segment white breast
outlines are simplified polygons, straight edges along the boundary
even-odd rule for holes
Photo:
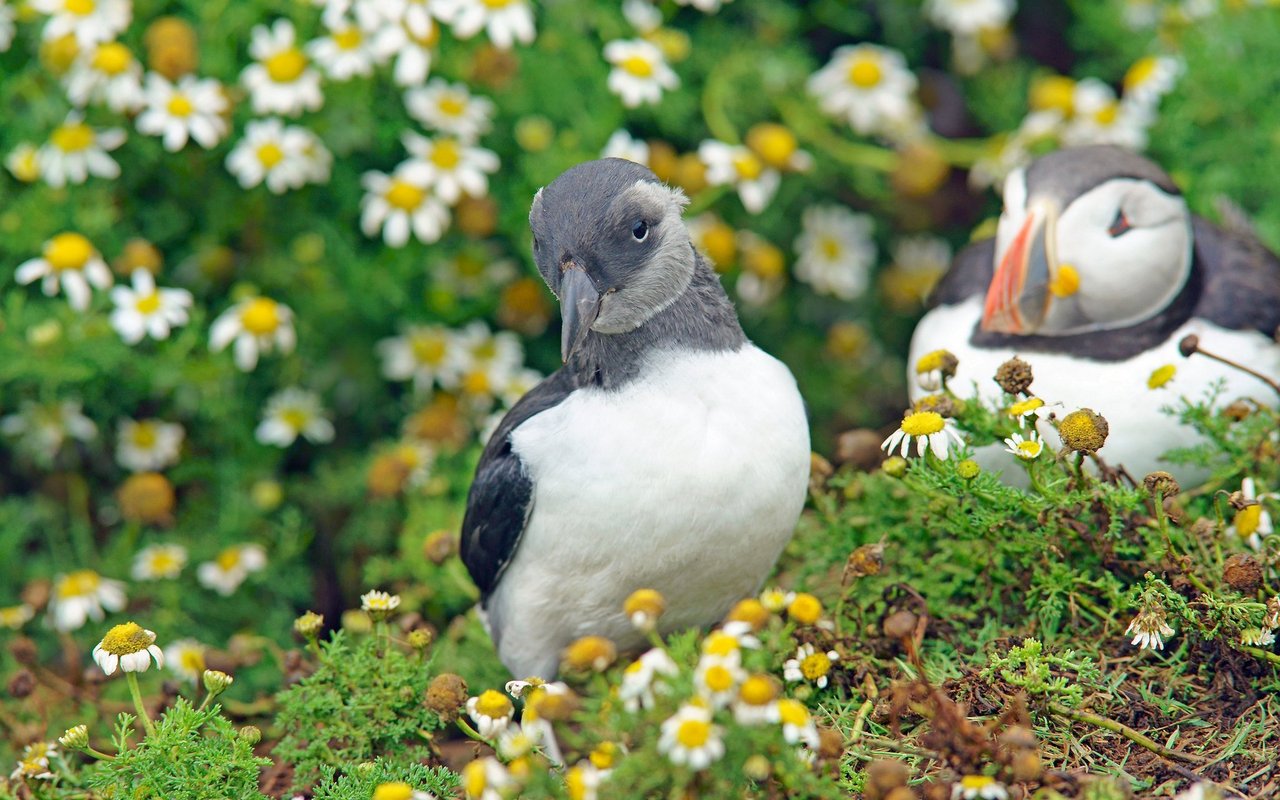
[[[554,673],[562,647],[582,634],[606,635],[624,648],[641,643],[620,610],[627,595],[642,586],[660,590],[669,602],[662,626],[669,630],[715,622],[740,598],[756,591],[791,535],[805,498],[809,463],[809,439],[805,412],[793,378],[784,365],[749,344],[733,353],[665,352],[651,359],[641,377],[617,391],[582,390],[518,427],[511,441],[534,482],[534,500],[528,527],[512,562],[485,607],[503,660],[516,676]]]
[[[1201,441],[1194,431],[1160,409],[1178,404],[1179,395],[1195,401],[1204,399],[1209,388],[1220,380],[1223,384],[1222,403],[1241,397],[1253,397],[1264,403],[1275,402],[1265,383],[1203,356],[1181,357],[1177,343],[1188,334],[1197,334],[1204,349],[1232,358],[1274,378],[1280,377],[1280,346],[1257,331],[1232,331],[1194,317],[1158,346],[1122,362],[1099,362],[1057,354],[974,348],[967,339],[982,313],[982,300],[976,297],[957,305],[937,307],[922,319],[913,336],[910,354],[911,371],[918,357],[934,349],[947,348],[959,358],[957,377],[948,384],[959,397],[973,397],[975,383],[979,394],[990,401],[999,401],[1002,392],[991,378],[1002,361],[1016,354],[1032,365],[1035,378],[1032,390],[1047,401],[1061,403],[1059,415],[1084,407],[1092,408],[1109,421],[1110,435],[1099,455],[1111,465],[1123,464],[1137,480],[1154,470],[1172,471],[1184,485],[1191,486],[1207,477],[1207,471],[1164,462],[1159,456],[1174,448],[1191,446]],[[1002,446],[982,454],[983,465],[1004,469],[1008,475],[1021,472]],[[1152,371],[1168,363],[1177,367],[1174,380],[1161,389],[1152,390],[1146,385]],[[1051,426],[1041,422],[1039,429],[1055,447],[1060,445]],[[912,400],[924,394],[911,376]]]

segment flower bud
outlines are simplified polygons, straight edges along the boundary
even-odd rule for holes
[[[314,641],[317,637],[323,628],[324,620],[323,616],[309,610],[294,620],[293,626],[295,631],[305,639],[309,641]]]
[[[89,746],[89,738],[86,724],[80,724],[66,730],[58,740],[63,747],[69,750],[83,751]]]
[[[666,607],[665,598],[657,590],[642,588],[633,592],[625,601],[623,609],[628,618],[636,629],[643,631],[650,631],[654,629],[657,621],[665,611]]]
[[[257,726],[251,725],[246,725],[239,729],[238,734],[239,738],[251,745],[255,745],[261,740],[262,736],[261,730]]]
[[[210,697],[215,697],[229,688],[234,682],[234,678],[226,673],[218,670],[210,670],[206,669],[203,673],[203,683]]]
[[[1147,475],[1143,480],[1143,484],[1148,493],[1165,498],[1177,496],[1181,490],[1179,483],[1170,473],[1163,471],[1157,471]]]

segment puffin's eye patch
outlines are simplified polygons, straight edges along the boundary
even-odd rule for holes
[[[1122,210],[1117,210],[1115,218],[1107,229],[1110,236],[1116,238],[1132,229],[1132,226]]]
[[[649,227],[646,221],[640,220],[634,223],[631,229],[631,232],[636,241],[644,241],[649,231]]]

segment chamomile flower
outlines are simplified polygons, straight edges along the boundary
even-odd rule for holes
[[[138,130],[142,133],[161,137],[164,148],[172,153],[181,150],[191,139],[207,150],[213,147],[230,131],[224,114],[229,109],[229,103],[221,85],[213,78],[200,79],[192,75],[182,76],[175,85],[157,73],[148,73],[145,86],[145,109],[137,119]]]
[[[401,600],[398,595],[378,590],[370,590],[361,596],[361,609],[372,617],[384,619],[399,607]]]
[[[600,785],[608,774],[609,770],[600,769],[589,760],[584,759],[574,766],[566,770],[564,777],[566,794],[572,800],[598,800]]]
[[[1260,647],[1269,647],[1276,642],[1276,638],[1273,630],[1269,628],[1250,627],[1241,631],[1241,644],[1245,646]]]
[[[957,783],[953,784],[951,796],[952,800],[1008,800],[1008,789],[989,775],[964,775]]]
[[[451,350],[455,342],[453,332],[446,327],[435,325],[404,325],[401,335],[380,340],[375,347],[382,360],[382,373],[387,379],[395,381],[412,381],[416,391],[428,392],[434,384],[452,373]]]
[[[1049,414],[1050,410],[1042,398],[1032,396],[1013,404],[1004,411],[1007,415],[1017,420],[1020,428],[1025,428],[1029,421],[1032,425],[1032,429],[1035,430],[1035,423]]]
[[[131,576],[134,580],[149,581],[165,579],[169,580],[178,578],[186,564],[188,559],[187,549],[180,545],[169,543],[162,543],[145,547],[137,553],[132,563]]]
[[[514,707],[510,699],[504,694],[495,690],[487,690],[477,696],[471,697],[466,704],[467,713],[481,735],[487,738],[492,738],[507,728],[514,715]]]
[[[258,544],[238,544],[224,548],[213,561],[201,563],[197,569],[197,580],[201,585],[213,590],[224,596],[229,596],[253,573],[263,570],[267,563],[266,551]]]
[[[1260,549],[1262,545],[1262,537],[1274,533],[1272,517],[1263,505],[1261,501],[1280,497],[1280,493],[1271,492],[1258,494],[1254,478],[1247,476],[1242,482],[1240,493],[1243,505],[1236,513],[1226,532],[1228,536],[1234,536],[1244,539],[1253,549]]]
[[[713,140],[705,140],[698,147],[698,156],[706,168],[706,180],[713,185],[729,185],[735,187],[744,208],[752,214],[758,214],[766,208],[780,185],[781,176],[778,171],[768,166],[749,148],[739,145],[731,145]]]
[[[496,172],[500,164],[498,156],[492,151],[465,143],[450,136],[425,137],[407,130],[402,136],[402,143],[411,156],[400,168],[419,174],[424,182],[443,202],[453,205],[461,199],[464,193],[473,197],[483,197],[488,191],[488,174]]]
[[[925,235],[902,237],[894,242],[891,253],[891,265],[881,276],[883,288],[888,299],[901,309],[906,310],[919,306],[927,299],[934,286],[947,270],[951,261],[951,247],[944,238]]]
[[[795,656],[784,663],[784,679],[790,682],[811,682],[819,688],[825,688],[828,684],[831,665],[839,660],[839,654],[834,650],[820,652],[811,644],[806,643],[799,646]]]
[[[34,617],[35,611],[32,606],[24,602],[13,606],[0,607],[0,628],[6,628],[12,630],[19,630]]]
[[[58,575],[55,579],[48,609],[51,624],[54,629],[61,631],[77,630],[89,620],[102,621],[106,611],[117,612],[123,610],[126,604],[125,584],[121,581],[105,578],[93,570],[83,569],[66,574]]]
[[[655,680],[660,676],[671,677],[678,674],[678,667],[665,650],[654,648],[641,655],[624,670],[619,691],[619,696],[626,710],[633,713],[642,708],[651,709],[655,702],[655,692],[658,686],[665,688],[665,683],[655,685]]]
[[[383,62],[394,58],[392,73],[394,82],[399,86],[412,87],[421,85],[428,78],[434,58],[434,53],[439,37],[439,28],[431,20],[431,15],[424,10],[426,26],[416,27],[409,23],[407,16],[402,20],[381,25],[373,36],[372,47],[378,61]],[[404,4],[414,10],[425,9],[422,1]]]
[[[317,147],[327,155],[322,143],[305,129],[298,126],[287,126],[278,118],[249,121],[242,137],[228,155],[226,162],[227,169],[234,175],[242,188],[248,189],[265,182],[268,190],[275,194],[302,187],[313,176],[313,166],[309,163],[308,147]]]
[[[733,706],[734,718],[739,724],[752,725],[775,723],[780,719],[777,699],[779,692],[776,680],[768,675],[756,674],[748,677],[741,683]]]
[[[80,112],[70,112],[62,124],[52,132],[47,143],[40,147],[36,156],[39,175],[50,187],[61,188],[68,184],[83,184],[91,176],[113,179],[120,175],[120,166],[108,153],[120,147],[126,139],[125,131],[118,128],[96,130],[85,123]]]
[[[695,689],[714,708],[724,707],[734,700],[739,685],[746,677],[746,673],[735,661],[704,655],[699,661],[694,674]]]
[[[146,672],[154,659],[157,667],[164,667],[164,653],[156,643],[156,634],[152,631],[144,629],[135,622],[130,621],[113,627],[93,649],[92,654],[95,661],[109,677],[118,669],[124,672]]]
[[[296,333],[293,326],[293,313],[290,308],[269,298],[259,296],[245,299],[223,312],[213,323],[210,330],[210,350],[220,352],[233,343],[233,353],[236,366],[243,371],[252,371],[257,365],[260,353],[268,353],[277,348],[284,354],[292,352],[296,344]]]
[[[508,385],[515,372],[519,370],[523,361],[523,349],[518,336],[508,331],[491,332],[485,322],[476,320],[456,334],[456,345],[451,351],[453,358],[451,375],[453,379],[446,388],[458,388],[471,399],[486,402]]]
[[[625,107],[635,108],[645,104],[658,104],[664,91],[675,90],[680,84],[679,78],[669,67],[661,50],[653,43],[640,39],[610,41],[604,46],[604,57],[613,67],[606,82],[609,90],[620,97]]]
[[[255,430],[255,437],[260,443],[285,448],[293,444],[299,436],[316,445],[332,441],[335,433],[317,394],[297,387],[289,387],[272,394],[265,407],[262,421]]]
[[[118,432],[116,454],[117,462],[123,467],[134,472],[157,471],[177,462],[185,434],[183,427],[176,423],[169,423],[156,419],[133,420],[127,419],[121,421]]]
[[[16,282],[25,285],[40,279],[42,292],[52,298],[60,289],[65,293],[72,308],[78,311],[87,311],[91,298],[91,286],[104,290],[112,285],[112,275],[101,255],[85,236],[74,232],[62,232],[45,242],[41,256],[27,260],[18,266],[15,275]]]
[[[362,200],[361,229],[366,236],[373,237],[381,231],[384,242],[391,247],[403,247],[408,241],[411,233],[421,243],[430,244],[439,240],[449,224],[449,212],[444,203],[430,191],[430,187],[421,169],[414,169],[409,165],[403,165],[390,175],[375,171],[366,172],[361,179],[366,193]]]
[[[498,289],[509,283],[519,275],[519,269],[513,260],[499,256],[496,251],[465,250],[457,255],[439,262],[430,272],[432,290],[446,293],[451,297],[489,297]]]
[[[685,704],[671,717],[662,723],[658,748],[660,752],[667,754],[672,763],[679,765],[687,765],[695,771],[700,771],[724,756],[724,747],[719,726],[712,724],[710,709],[699,705]]]
[[[379,784],[375,787],[371,796],[371,800],[437,800],[435,795],[425,791],[416,790],[407,783],[399,782],[387,782]]]
[[[9,153],[5,158],[5,166],[16,180],[26,183],[33,183],[40,179],[40,167],[39,163],[40,149],[30,142],[20,142]]]
[[[1126,73],[1123,82],[1123,96],[1126,101],[1151,110],[1159,104],[1160,100],[1173,89],[1184,70],[1184,64],[1176,57],[1148,55],[1136,60]]]
[[[1069,146],[1078,146],[1098,144],[1110,144],[1138,150],[1146,146],[1147,130],[1152,120],[1151,110],[1133,103],[1117,100],[1111,87],[1097,79],[1089,78],[1076,82],[1073,97],[1073,113],[1062,131],[1062,144]]]
[[[185,638],[174,642],[164,649],[164,659],[168,669],[184,681],[194,684],[199,681],[206,668],[206,646],[195,639]]]
[[[899,428],[884,441],[881,448],[890,453],[899,448],[901,457],[907,457],[913,439],[916,445],[916,455],[923,457],[926,451],[932,451],[934,455],[943,460],[947,459],[951,443],[963,446],[964,442],[956,430],[954,420],[943,418],[939,413],[926,411],[909,413],[905,416]]]
[[[634,138],[624,129],[619,129],[612,134],[601,152],[601,158],[620,158],[647,166],[649,161],[649,147],[646,142]]]
[[[15,769],[10,775],[11,780],[25,779],[48,780],[54,777],[50,765],[50,760],[59,756],[55,743],[39,741],[27,745],[23,750]]]
[[[144,104],[144,94],[142,86],[142,67],[126,45],[108,40],[82,52],[64,78],[68,98],[76,107],[83,107],[91,103],[104,103],[111,110],[120,114],[135,111]]]
[[[84,442],[92,441],[97,435],[97,426],[82,413],[81,401],[69,400],[47,405],[42,405],[23,400],[18,412],[0,418],[0,432],[7,436],[18,436],[22,447],[30,452],[39,460],[46,463],[53,460],[68,438]]]
[[[319,110],[325,100],[320,87],[321,76],[311,65],[308,56],[297,44],[294,26],[288,19],[277,19],[270,28],[262,25],[255,26],[251,32],[250,54],[255,61],[242,71],[240,81],[250,93],[250,101],[254,112],[258,114],[279,113],[294,117],[305,111]]]
[[[409,115],[429,129],[453,136],[461,141],[472,142],[488,131],[495,111],[494,103],[487,98],[473,95],[464,84],[451,84],[439,77],[429,81],[426,86],[408,90],[405,94],[405,105]]]
[[[779,613],[786,609],[796,596],[794,592],[788,592],[778,587],[769,587],[762,591],[760,595],[759,600],[765,609],[773,613]]]
[[[516,782],[504,765],[493,756],[470,761],[461,771],[461,782],[465,798],[469,800],[502,800],[511,794],[509,789]]]
[[[861,134],[881,134],[894,132],[909,124],[918,111],[912,97],[918,81],[908,69],[901,53],[872,43],[838,47],[828,63],[808,79],[807,88],[827,114],[846,120],[855,131]]]
[[[378,13],[386,22],[400,24],[415,37],[425,39],[438,34],[439,22],[447,22],[452,16],[454,11],[449,3],[438,0],[365,0],[364,6]],[[357,8],[357,15],[361,9]]]
[[[870,270],[876,258],[876,250],[872,235],[873,223],[867,215],[854,213],[841,206],[810,206],[802,216],[802,231],[795,243],[797,258],[795,269],[797,278],[813,287],[819,294],[829,294],[844,300],[852,300],[862,295],[867,287]]]
[[[676,0],[678,5],[691,6],[706,14],[710,14],[714,13],[720,9],[722,5],[727,4],[733,0]]]
[[[114,39],[129,26],[132,14],[131,0],[31,0],[30,4],[33,9],[50,17],[42,31],[42,38],[47,41],[56,40],[72,34],[81,48],[89,48],[98,43]]]
[[[641,34],[649,34],[659,29],[663,21],[663,13],[652,0],[623,0],[621,7],[624,18]]]
[[[527,0],[455,0],[450,21],[454,34],[461,39],[468,39],[483,29],[492,43],[498,48],[510,49],[516,41],[527,45],[534,41],[536,34],[532,8]]]
[[[803,744],[812,749],[817,749],[819,742],[819,737],[816,725],[805,706],[800,701],[790,698],[782,698],[777,704],[778,716],[783,728],[784,740],[791,744]]]
[[[924,8],[925,16],[938,27],[957,35],[975,35],[986,29],[1002,28],[1009,20],[1014,10],[1014,0],[926,0]]]
[[[157,340],[163,340],[169,337],[172,328],[186,324],[189,319],[189,310],[194,302],[191,293],[184,289],[156,287],[152,273],[148,269],[134,269],[132,276],[132,286],[115,286],[109,294],[115,307],[110,316],[111,325],[127,344],[135,345],[148,336]]]
[[[1019,433],[1014,433],[1011,437],[1004,440],[1007,452],[1025,461],[1030,461],[1039,457],[1044,449],[1044,443],[1033,428],[1025,438]]]
[[[352,20],[342,20],[332,27],[329,35],[309,42],[306,46],[306,51],[325,71],[330,78],[339,81],[345,81],[357,76],[368,76],[372,74],[377,56],[372,40]]]
[[[1174,629],[1167,624],[1165,612],[1157,606],[1143,609],[1131,622],[1125,631],[1125,635],[1134,634],[1131,644],[1135,645],[1142,649],[1164,650],[1164,640],[1175,633]]]

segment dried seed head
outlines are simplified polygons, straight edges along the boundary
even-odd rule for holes
[[[1255,411],[1254,406],[1242,400],[1238,400],[1229,404],[1222,410],[1222,414],[1233,421],[1241,421],[1249,417]]]
[[[957,404],[953,398],[944,394],[930,394],[922,397],[913,404],[913,412],[933,412],[947,418],[954,418],[957,412]]]
[[[1199,341],[1198,336],[1191,334],[1184,337],[1179,343],[1178,348],[1182,356],[1189,357],[1199,350]]]
[[[427,536],[423,545],[423,553],[426,558],[436,565],[442,564],[457,552],[457,539],[450,530],[437,530]]]
[[[1018,782],[1027,782],[1037,780],[1041,775],[1043,771],[1041,760],[1035,749],[1019,751],[1011,760],[1010,767],[1013,779]]]
[[[1182,489],[1174,476],[1165,471],[1157,471],[1147,475],[1144,479],[1143,484],[1148,493],[1165,498],[1177,496]]]
[[[887,759],[880,759],[871,762],[866,771],[866,780],[864,786],[864,796],[869,800],[884,800],[892,790],[906,786],[910,777],[910,771],[906,764],[899,761]]]
[[[1105,418],[1087,407],[1070,413],[1063,418],[1059,424],[1059,434],[1065,446],[1072,451],[1089,454],[1093,453],[1103,447],[1109,432],[1109,426]]]
[[[23,699],[31,695],[36,687],[36,680],[34,674],[29,670],[24,667],[15,671],[8,682],[6,688],[9,695],[17,699]]]
[[[1026,391],[1033,382],[1033,373],[1030,364],[1015,356],[1005,361],[998,367],[993,379],[1007,394],[1016,395]]]
[[[862,471],[870,471],[880,464],[884,456],[881,446],[883,437],[874,431],[866,429],[853,429],[840,434],[837,439],[835,457],[837,462],[850,465]]]
[[[818,731],[819,737],[819,744],[817,750],[819,759],[826,761],[837,761],[844,753],[844,737],[837,729],[830,727],[820,727]]]
[[[1224,564],[1223,575],[1225,581],[1233,588],[1245,594],[1254,594],[1261,584],[1263,577],[1262,566],[1254,556],[1243,553],[1238,553],[1229,557]]]
[[[895,639],[902,639],[913,635],[917,625],[918,619],[917,615],[907,610],[901,610],[890,615],[883,621],[883,631],[886,636]]]
[[[445,723],[451,722],[457,718],[460,710],[464,707],[469,697],[467,684],[463,678],[458,675],[450,673],[442,673],[432,680],[427,690],[424,702],[427,708],[439,715]]]
[[[858,578],[880,574],[884,566],[884,554],[885,546],[881,543],[872,543],[860,546],[851,553],[846,563],[844,574],[844,578]]]

